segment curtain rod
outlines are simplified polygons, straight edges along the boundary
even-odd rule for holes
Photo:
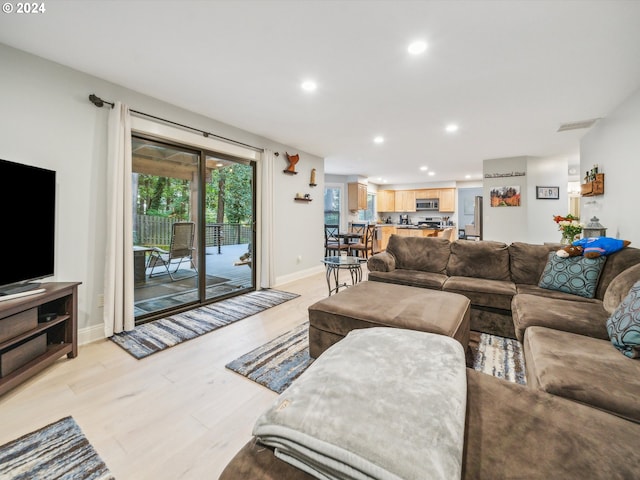
[[[130,109],[131,113],[161,121],[166,123],[186,129],[200,133],[206,138],[213,137],[235,144],[251,148],[260,152],[264,152],[264,149],[218,135],[197,128],[171,121],[166,119],[142,112],[136,110]],[[90,94],[88,98],[96,107],[101,108],[106,104],[114,109],[115,103],[104,100],[94,94]],[[279,152],[275,152],[274,155],[279,156]]]

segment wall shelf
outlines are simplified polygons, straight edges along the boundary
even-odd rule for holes
[[[296,175],[299,173],[295,171],[283,170],[283,173],[291,175]]]
[[[314,187],[318,185],[315,183],[309,183],[310,188],[311,187]]]
[[[307,202],[311,202],[313,200],[310,198],[294,197],[294,200],[299,201]]]
[[[588,196],[595,196],[604,194],[604,173],[599,173],[595,175],[595,179],[591,181],[581,184],[581,194],[583,197]]]

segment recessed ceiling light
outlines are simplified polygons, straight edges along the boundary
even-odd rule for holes
[[[425,171],[429,169],[428,168],[427,166],[421,166],[420,169],[421,171]]]
[[[472,176],[468,174],[466,175],[465,176],[466,179],[470,179],[471,177]]]
[[[315,91],[317,89],[317,85],[314,81],[308,80],[306,81],[305,81],[301,84],[301,88],[306,91],[309,92]]]
[[[221,167],[224,165],[222,163],[218,163],[217,162],[216,167]]]
[[[415,41],[408,46],[408,52],[413,55],[418,55],[422,53],[426,50],[427,46],[426,42],[422,41]]]
[[[375,136],[373,140],[375,144],[380,144],[384,142],[384,137],[380,136]]]
[[[435,174],[435,172],[433,171],[429,171],[428,174],[430,176],[434,176]]]
[[[452,133],[458,131],[459,128],[457,124],[450,124],[446,126],[445,129],[447,132]]]
[[[386,178],[384,181],[383,179],[383,183],[387,183],[387,182]]]

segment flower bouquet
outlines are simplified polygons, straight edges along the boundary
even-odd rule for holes
[[[556,215],[553,217],[554,221],[558,224],[559,229],[562,233],[561,244],[570,244],[574,241],[576,236],[583,232],[583,225],[579,222],[579,218],[569,214],[565,216]]]

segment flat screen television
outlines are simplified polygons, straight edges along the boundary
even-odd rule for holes
[[[3,208],[4,212],[0,236],[0,254],[2,258],[2,265],[0,269],[0,296],[15,294],[38,288],[39,284],[31,282],[54,275],[55,251],[55,227],[56,175],[55,171],[0,159],[0,183],[2,187]]]

